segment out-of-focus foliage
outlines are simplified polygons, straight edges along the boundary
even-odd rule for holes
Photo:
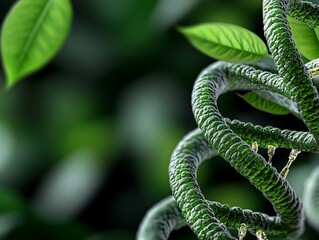
[[[305,187],[303,195],[305,210],[309,224],[318,231],[319,231],[319,218],[318,214],[319,210],[318,204],[319,204],[318,198],[318,194],[319,188],[318,189],[319,179],[318,181],[319,175],[319,168],[317,165],[317,167],[313,169],[311,173],[308,177],[305,182]]]
[[[2,91],[0,97],[0,237],[5,240],[44,239],[56,240],[71,239],[97,240],[112,239],[119,240],[134,239],[138,225],[147,210],[156,202],[170,194],[168,179],[168,165],[172,151],[182,136],[196,127],[192,114],[190,102],[191,89],[197,74],[213,60],[198,52],[177,32],[176,27],[191,25],[203,22],[223,22],[236,24],[246,28],[263,38],[262,31],[261,1],[241,0],[147,0],[91,0],[73,0],[74,17],[70,34],[59,54],[42,70],[21,82],[6,92]],[[211,200],[218,200],[271,213],[272,209],[263,197],[246,188],[247,182],[219,157],[203,164],[198,173],[203,191],[208,193]],[[235,94],[229,94],[226,98],[221,97],[219,104],[222,112],[225,116],[264,125],[272,125],[284,128],[303,129],[304,125],[291,115],[276,116],[256,111]],[[292,186],[301,184],[311,170],[309,156],[301,154],[288,176]],[[273,160],[275,166],[280,170],[288,158],[288,152],[278,150]],[[173,234],[172,239],[194,239],[189,229],[184,229]],[[0,2],[1,21],[14,1],[4,0]],[[314,239],[317,233],[307,226],[304,239]],[[295,179],[294,170],[302,170]],[[1,76],[1,86],[5,83]]]

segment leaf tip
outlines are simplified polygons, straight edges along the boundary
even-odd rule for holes
[[[188,27],[180,26],[176,26],[175,28],[177,32],[182,33],[180,34],[185,35],[186,29]]]
[[[9,90],[21,79],[12,72],[7,71],[6,73],[6,77],[5,90]]]
[[[16,81],[10,80],[8,79],[6,82],[5,86],[5,90],[9,90],[14,86],[15,82]]]

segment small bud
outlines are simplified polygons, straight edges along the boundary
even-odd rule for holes
[[[319,67],[314,67],[316,68],[309,69],[309,73],[311,78],[314,78],[319,76]]]
[[[258,240],[267,240],[268,239],[265,233],[264,232],[259,230],[259,231],[256,232],[256,236]]]
[[[275,153],[276,147],[272,145],[269,145],[268,148],[268,162],[271,166],[272,162],[272,159]]]
[[[246,235],[247,231],[247,227],[246,224],[242,223],[240,226],[240,228],[238,230],[238,234],[239,240],[243,240]]]
[[[259,146],[257,142],[255,140],[252,144],[252,149],[254,152],[258,152],[258,148]]]
[[[287,176],[289,172],[289,169],[292,163],[297,157],[300,152],[301,152],[300,150],[292,149],[290,153],[288,161],[286,165],[282,170],[280,173],[281,177],[285,179]]]

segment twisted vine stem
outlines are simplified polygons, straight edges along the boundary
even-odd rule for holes
[[[227,228],[233,227],[239,229],[239,239],[243,239],[247,231],[255,234],[258,239],[267,239],[266,235],[275,235],[291,239],[296,238],[302,234],[304,227],[304,216],[302,203],[285,179],[291,163],[300,151],[318,152],[319,128],[319,100],[317,90],[312,79],[316,74],[319,64],[318,59],[305,65],[295,45],[287,19],[287,14],[314,27],[318,26],[319,6],[303,1],[275,0],[263,0],[264,33],[275,64],[275,68],[262,64],[248,65],[217,62],[204,69],[195,82],[192,97],[193,112],[199,128],[186,136],[179,144],[173,153],[169,169],[171,187],[174,198],[170,197],[153,208],[145,217],[136,237],[140,240],[167,239],[171,231],[182,226],[188,224],[199,239],[236,239],[229,232]],[[256,187],[272,205],[278,215],[274,216],[235,207],[230,207],[220,203],[207,201],[201,191],[196,179],[196,171],[201,162],[212,157],[217,154],[224,158],[233,167]],[[305,124],[310,132],[303,132],[287,130],[281,130],[277,128],[256,126],[252,124],[224,118],[220,113],[217,106],[217,100],[220,95],[228,91],[241,90],[257,90],[269,91],[278,95],[286,104]],[[275,148],[291,148],[292,150],[287,168],[280,173],[270,164]],[[269,156],[268,161],[256,151],[258,147],[257,143],[264,148],[268,148]]]

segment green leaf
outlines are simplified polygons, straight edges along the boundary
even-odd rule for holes
[[[264,90],[259,90],[257,91],[253,91],[257,94],[262,98],[278,105],[286,109],[291,113],[297,117],[301,119],[302,119],[300,115],[299,111],[295,103],[286,97],[282,95],[272,92]]]
[[[251,63],[259,60],[268,54],[267,48],[264,42],[254,33],[242,27],[230,24],[218,23],[209,23],[188,27],[178,28],[184,34],[195,48],[207,55],[213,58],[220,60],[238,63]]]
[[[318,29],[314,29],[310,27],[306,24],[300,21],[290,17],[288,17],[293,37],[295,41],[297,47],[303,56],[310,60],[318,59],[319,55],[319,44],[318,37],[319,31]]]
[[[52,59],[62,45],[69,31],[72,17],[72,8],[69,0],[22,0],[13,6],[5,20],[2,30],[2,56],[7,79],[7,87],[10,87],[24,77],[40,69]]]
[[[277,104],[277,103],[271,101],[263,97],[263,95],[261,91],[252,91],[248,93],[243,95],[238,95],[242,98],[248,103],[255,108],[262,111],[273,114],[280,115],[284,115],[290,113],[290,111],[286,108]]]

